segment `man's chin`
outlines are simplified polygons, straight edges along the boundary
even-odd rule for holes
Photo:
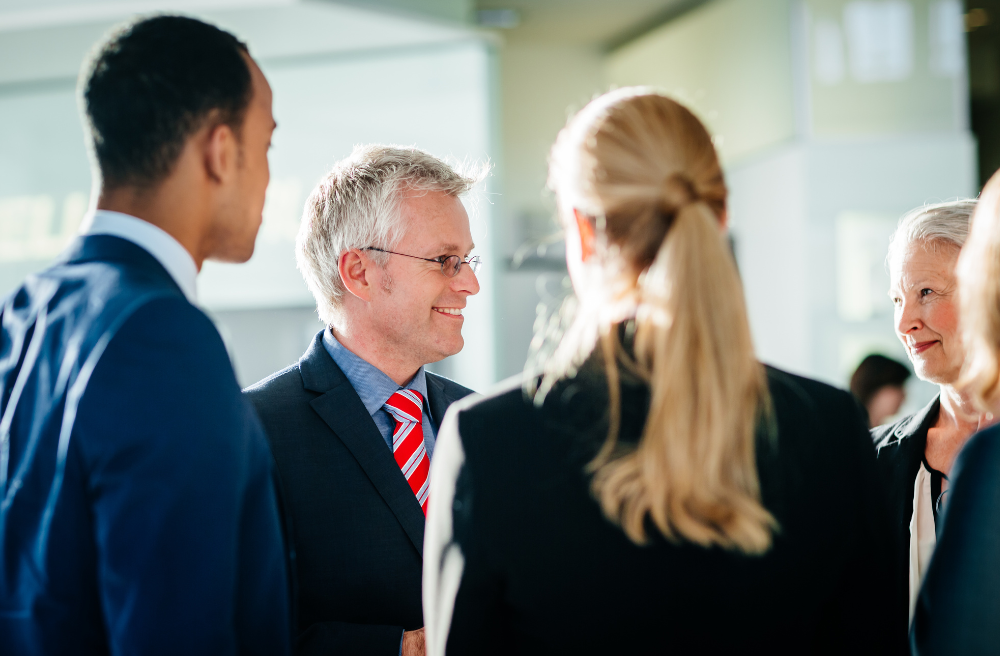
[[[219,249],[219,252],[213,253],[208,256],[206,260],[214,261],[224,263],[241,264],[249,261],[253,255],[255,250],[255,241],[252,241],[248,244],[243,245],[229,244],[227,248]]]
[[[436,358],[425,363],[429,364],[440,361],[452,356],[456,355],[461,352],[464,347],[464,339],[460,337],[457,341],[446,344],[438,344],[437,347],[436,352],[432,357]]]

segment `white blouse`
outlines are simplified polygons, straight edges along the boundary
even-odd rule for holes
[[[914,484],[913,511],[909,527],[910,535],[909,564],[909,619],[912,624],[914,611],[922,580],[927,570],[936,542],[936,534],[931,491],[931,474],[922,462]]]

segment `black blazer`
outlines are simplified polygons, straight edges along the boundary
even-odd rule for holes
[[[299,634],[299,654],[364,654],[397,656],[402,632],[424,626],[421,604],[421,574],[425,516],[385,442],[350,382],[326,351],[319,332],[299,362],[244,390],[262,420],[275,458],[292,525],[297,558]],[[440,422],[449,405],[472,391],[442,377],[427,372],[428,401],[433,417]]]
[[[936,422],[940,408],[940,398],[936,397],[925,408],[894,423],[872,428],[871,433],[876,449],[879,472],[888,502],[889,521],[892,533],[891,553],[894,591],[892,605],[884,611],[885,617],[897,625],[902,631],[906,631],[909,623],[909,548],[910,534],[909,527],[913,510],[913,497],[915,480],[925,453],[928,430]]]
[[[780,524],[772,549],[760,557],[665,540],[653,529],[649,545],[637,546],[604,517],[591,492],[585,468],[607,436],[607,391],[601,363],[591,359],[574,379],[557,384],[539,409],[517,387],[453,408],[444,423],[435,451],[425,568],[426,614],[431,649],[447,633],[447,654],[830,654],[899,653],[905,650],[905,632],[893,632],[880,615],[890,595],[885,546],[889,539],[877,481],[874,453],[860,410],[847,392],[772,369],[767,371],[777,425],[776,437],[760,434],[757,455],[763,502]],[[622,386],[622,441],[635,444],[648,412],[649,390],[642,382],[625,380]]]
[[[959,655],[966,656],[996,654],[1000,643],[1000,427],[995,426],[975,434],[963,448],[955,463],[949,495],[942,515],[938,541],[918,598],[911,635],[913,653],[918,656]]]

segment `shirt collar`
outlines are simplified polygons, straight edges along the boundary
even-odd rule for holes
[[[929,430],[937,419],[940,408],[940,393],[926,406],[921,410],[905,420],[901,421],[898,427],[895,429],[894,434],[901,439],[918,436],[926,440],[926,436]]]
[[[357,393],[369,414],[374,416],[397,390],[409,389],[419,392],[424,400],[424,412],[428,409],[427,387],[424,366],[420,367],[412,379],[404,386],[398,385],[386,374],[342,345],[335,337],[329,327],[323,332],[323,345],[331,357],[342,371]]]
[[[118,237],[131,242],[144,249],[160,263],[180,288],[190,303],[197,304],[197,266],[190,254],[175,238],[160,228],[146,221],[123,213],[106,210],[97,210],[84,217],[80,232],[82,236],[97,235],[108,235]]]

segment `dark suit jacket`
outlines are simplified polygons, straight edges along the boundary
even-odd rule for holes
[[[910,534],[909,527],[913,510],[914,485],[926,448],[928,430],[937,420],[940,407],[939,397],[935,397],[925,408],[894,423],[872,428],[871,433],[876,449],[879,472],[888,500],[889,520],[892,532],[891,556],[894,581],[894,593],[892,605],[884,611],[885,617],[897,625],[901,631],[907,631],[909,622],[909,548]]]
[[[756,451],[763,502],[780,524],[771,549],[761,557],[666,540],[649,525],[650,544],[639,547],[603,515],[592,494],[586,467],[607,436],[607,389],[601,357],[588,361],[575,378],[555,385],[539,408],[516,387],[451,409],[437,445],[429,515],[436,541],[427,543],[428,628],[447,622],[455,564],[463,563],[447,644],[447,654],[834,654],[892,654],[905,651],[905,633],[892,631],[880,615],[891,593],[885,559],[889,536],[879,495],[873,448],[858,408],[846,392],[772,369],[767,372],[777,425],[776,437],[762,430]],[[623,371],[621,439],[625,445],[637,443],[648,413],[649,389]]]
[[[952,655],[971,656],[994,654],[1000,649],[1000,425],[975,434],[965,446],[956,461],[949,493],[942,516],[938,542],[919,595],[911,634],[913,653],[920,656]]]
[[[109,235],[80,238],[57,265],[29,279],[4,301],[0,321],[0,425],[10,430],[0,458],[0,652],[6,656],[45,654],[284,654],[292,649],[287,566],[273,478],[273,464],[262,430],[250,406],[241,396],[224,345],[211,321],[188,301],[157,260],[133,243]]]
[[[422,628],[421,575],[424,528],[424,514],[385,442],[354,388],[323,346],[321,331],[298,363],[244,390],[261,418],[274,453],[292,521],[296,549],[299,590],[299,653],[306,654],[398,655],[402,631]],[[472,391],[444,378],[427,372],[428,400],[434,420],[440,421],[449,405]]]

